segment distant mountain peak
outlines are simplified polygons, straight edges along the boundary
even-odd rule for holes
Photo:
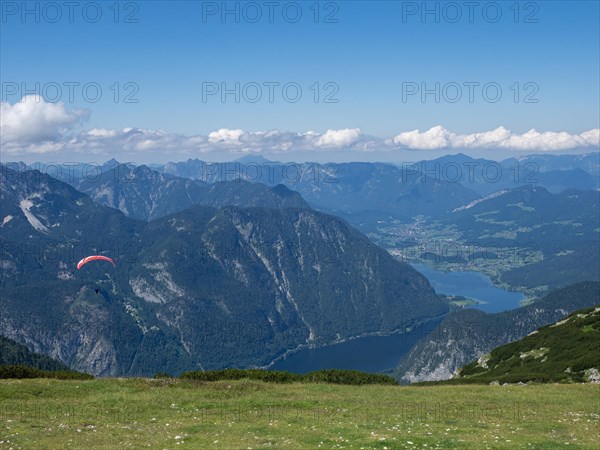
[[[105,162],[102,166],[106,168],[110,168],[122,165],[119,161],[114,158],[111,158],[111,159]]]
[[[269,160],[261,155],[246,155],[242,157],[235,160],[233,161],[239,163],[246,164],[253,163],[258,164],[271,163],[274,161]]]

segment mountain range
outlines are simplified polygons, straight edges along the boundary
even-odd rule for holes
[[[279,208],[291,207],[300,208],[310,208],[299,194],[290,190],[283,185],[269,187],[260,183],[253,183],[239,179],[225,182],[206,183],[161,173],[143,165],[134,167],[123,164],[119,164],[93,178],[82,177],[74,179],[73,186],[78,190],[87,194],[94,200],[100,204],[121,210],[128,217],[144,220],[151,220],[181,211],[193,205],[211,206],[217,208],[228,206]]]
[[[73,369],[99,375],[146,375],[161,371],[177,373],[188,369],[261,366],[300,346],[325,344],[363,334],[400,330],[445,314],[448,309],[421,274],[394,258],[342,220],[307,208],[225,207],[219,209],[199,204],[148,222],[124,216],[121,211],[101,205],[67,184],[35,170],[16,172],[4,167],[0,179],[2,264],[0,334],[59,360]],[[89,254],[104,254],[115,259],[116,267],[101,262],[87,264],[81,271],[75,268],[77,260]],[[286,190],[274,187],[273,198],[295,198]]]
[[[183,177],[211,183],[218,181],[227,181],[240,178],[269,185],[283,184],[297,192],[314,208],[338,215],[352,221],[356,214],[383,214],[394,217],[409,217],[420,214],[434,215],[461,205],[478,197],[475,192],[457,183],[450,183],[430,177],[425,174],[404,170],[392,164],[376,163],[345,163],[339,164],[297,163],[208,163],[198,160],[190,160],[180,163],[169,163],[163,168],[163,172]]]
[[[229,163],[188,162],[142,166],[110,160],[91,174],[80,166],[54,177],[20,163],[1,166],[0,193],[1,296],[0,333],[38,352],[49,354],[74,369],[101,375],[138,375],[189,370],[263,366],[277,358],[302,347],[329,344],[355,336],[402,330],[447,314],[447,302],[440,300],[424,277],[377,246],[356,229],[376,239],[382,224],[417,220],[428,225],[434,238],[439,231],[452,230],[463,245],[479,248],[472,257],[494,258],[502,268],[491,278],[513,288],[539,293],[599,277],[600,216],[597,154],[558,157],[539,155],[497,162],[460,155],[447,156],[415,166],[372,163],[318,164],[281,163],[250,157]],[[576,300],[564,295],[552,303],[552,293],[528,307],[493,317],[472,309],[451,313],[430,336],[419,343],[401,362],[397,375],[403,382],[445,378],[481,353],[511,341],[577,307],[591,306],[598,296],[582,285]],[[115,258],[117,268],[94,263],[77,272],[73,265],[84,256],[97,253]],[[493,183],[479,168],[500,168],[502,175]],[[517,264],[504,264],[506,251],[516,251]],[[451,178],[451,169],[462,168],[459,181]]]
[[[461,153],[453,155],[447,155],[436,159],[423,161],[413,164],[402,164],[406,170],[422,172],[450,183],[458,183],[474,191],[482,197],[498,191],[526,186],[541,186],[553,193],[559,193],[567,189],[596,190],[600,187],[600,177],[599,173],[600,161],[598,155],[593,153],[585,155],[534,155],[497,161],[481,158],[473,158]]]
[[[197,186],[239,180],[272,187],[281,184],[299,193],[313,208],[338,215],[364,231],[374,229],[381,220],[411,218],[420,215],[436,218],[472,201],[498,191],[530,186],[541,186],[553,193],[560,193],[569,189],[596,190],[600,188],[600,162],[597,152],[584,155],[534,155],[497,161],[480,158],[473,158],[463,154],[449,155],[435,159],[397,165],[385,163],[286,163],[270,161],[263,157],[250,155],[231,162],[211,163],[196,159],[162,165],[136,166],[130,163],[122,164],[113,159],[99,166],[76,165],[67,169],[38,163],[28,166],[24,163],[10,163],[13,170],[44,169],[57,178],[70,183],[108,205],[118,208],[123,196],[131,198],[133,187],[124,184],[134,181],[140,191],[154,187],[157,198],[137,198],[137,210],[131,217],[153,217],[171,209],[162,207],[162,197],[172,200],[175,205],[194,204],[210,204],[210,199],[197,199],[205,195],[198,192]],[[140,192],[142,197],[147,197],[148,193]]]

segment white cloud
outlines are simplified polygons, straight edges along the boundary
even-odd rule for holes
[[[95,137],[113,137],[117,135],[118,131],[117,130],[99,129],[95,128],[88,131],[87,135]]]
[[[450,140],[449,141],[450,134],[446,129],[440,126],[436,126],[422,133],[418,129],[411,131],[401,133],[393,138],[393,143],[412,149],[420,149],[424,150],[444,148],[449,146]]]
[[[455,134],[441,126],[437,126],[425,131],[415,130],[401,133],[394,137],[392,142],[404,148],[422,150],[453,148],[466,149],[494,149],[494,148],[511,150],[552,151],[591,147],[598,147],[600,139],[600,129],[589,130],[579,135],[565,132],[556,132],[552,131],[542,132],[532,129],[523,134],[516,134],[503,127],[499,127],[491,131],[468,134]]]
[[[600,147],[600,129],[596,129],[581,133],[581,135],[580,135],[589,146],[596,147]]]
[[[238,144],[240,141],[240,136],[244,135],[244,131],[240,129],[231,130],[227,129],[218,129],[220,130],[209,133],[208,137],[209,143],[217,143]]]
[[[63,103],[49,103],[39,96],[35,95],[29,95],[24,97],[18,102],[12,105],[7,102],[0,103],[0,137],[4,143],[18,142],[22,144],[29,144],[42,143],[48,141],[55,141],[61,138],[77,125],[89,117],[89,111],[76,109],[67,112]]]
[[[315,143],[315,147],[332,148],[341,148],[350,146],[358,141],[361,136],[361,130],[357,128],[353,129],[327,130],[324,134],[319,136]],[[311,135],[315,137],[315,134]]]
[[[380,151],[455,149],[491,149],[541,151],[600,148],[600,129],[594,129],[578,134],[550,131],[540,132],[534,129],[522,134],[514,133],[502,126],[493,130],[468,134],[456,134],[439,125],[425,131],[415,130],[402,132],[390,139],[377,138],[363,134],[359,128],[329,129],[322,133],[315,131],[296,132],[275,130],[259,131],[248,131],[222,128],[205,135],[187,135],[137,128],[110,129],[96,128],[80,132],[75,131],[79,124],[89,116],[89,112],[82,110],[67,110],[62,103],[48,103],[38,97],[26,97],[24,102],[13,104],[1,103],[1,126],[2,152],[9,154],[29,153],[34,154],[82,153],[113,156],[115,152],[134,154],[177,154],[190,157],[205,153],[228,153],[232,154],[265,153],[269,154],[312,151],[324,152],[335,151],[367,152]]]
[[[452,146],[464,148],[484,148],[498,146],[511,136],[511,132],[502,126],[493,130],[485,132],[475,133],[464,135],[454,135],[449,133],[452,142]]]

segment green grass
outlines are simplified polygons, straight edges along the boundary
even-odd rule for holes
[[[337,448],[376,449],[422,448],[525,449],[594,448],[600,438],[600,386],[590,384],[503,386],[393,386],[377,385],[355,386],[303,383],[276,384],[248,380],[205,382],[165,379],[26,380],[0,380],[0,448],[147,448],[170,449],[188,448],[197,449]]]

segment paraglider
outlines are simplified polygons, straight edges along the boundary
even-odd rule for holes
[[[115,262],[110,258],[105,256],[99,255],[93,255],[84,258],[79,261],[77,265],[77,269],[80,270],[82,266],[86,264],[91,261],[98,260],[103,260],[111,262],[115,267]]]
[[[84,258],[79,261],[77,265],[77,269],[80,270],[83,266],[89,262],[97,260],[101,260],[110,262],[114,266],[116,266],[114,260],[108,257],[101,255],[93,255]],[[100,293],[99,292],[99,288],[97,287],[94,289],[96,294]]]

